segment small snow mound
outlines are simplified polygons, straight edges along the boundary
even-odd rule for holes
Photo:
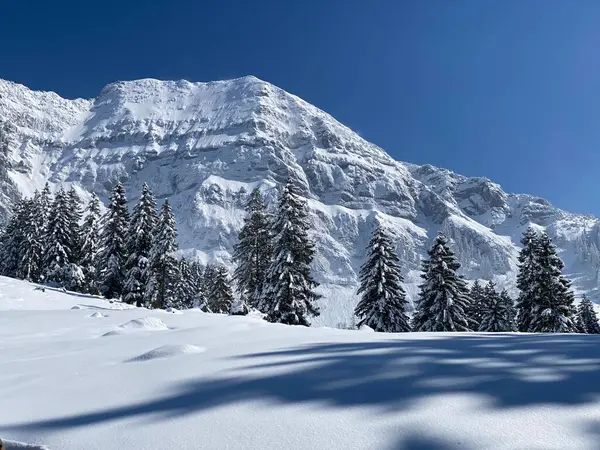
[[[175,314],[182,314],[184,313],[174,308],[170,307],[166,309],[165,312]]]
[[[183,345],[168,345],[162,346],[140,355],[129,360],[126,362],[140,362],[153,360],[155,359],[171,357],[187,354],[196,354],[206,352],[205,348],[196,346],[194,345],[187,344]]]
[[[75,306],[71,307],[71,310],[77,310],[84,309],[79,305],[73,305]]]
[[[31,444],[15,441],[3,440],[5,450],[51,450],[47,447],[42,445]]]
[[[91,314],[87,317],[94,318],[102,318],[109,317],[99,312],[95,312]]]
[[[360,329],[358,330],[365,332],[374,332],[374,330],[370,327],[368,325],[364,325],[364,324],[358,328]]]
[[[145,330],[160,331],[169,329],[165,323],[161,320],[157,318],[151,317],[145,317],[143,318],[135,319],[128,322],[119,326],[120,328],[124,329]]]
[[[107,332],[102,335],[102,337],[104,337],[115,336],[124,334],[124,331],[117,330],[113,330],[108,332]]]

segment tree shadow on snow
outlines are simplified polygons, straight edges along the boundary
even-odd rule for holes
[[[417,400],[439,394],[476,394],[488,400],[491,408],[501,409],[542,405],[577,405],[593,402],[600,392],[600,336],[573,335],[461,334],[455,336],[422,334],[418,340],[414,334],[407,338],[392,334],[390,340],[365,342],[315,344],[273,352],[246,355],[238,357],[244,364],[221,378],[195,380],[179,386],[163,397],[140,404],[122,406],[90,413],[63,417],[6,428],[0,426],[0,430],[57,430],[88,425],[115,420],[145,417],[175,417],[247,400],[260,400],[282,404],[318,403],[334,407],[378,407],[383,412],[401,411]],[[422,437],[408,435],[399,440],[395,450],[454,449],[455,445]]]

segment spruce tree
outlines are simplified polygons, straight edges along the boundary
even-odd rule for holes
[[[593,303],[584,295],[580,303],[579,308],[579,315],[583,328],[584,332],[588,334],[600,334],[600,325],[598,322],[598,318],[594,309]]]
[[[471,331],[474,324],[467,316],[467,311],[470,306],[469,291],[465,281],[457,272],[460,266],[454,254],[448,245],[445,236],[438,235],[428,253],[429,258],[422,263],[422,273],[421,277],[424,281],[420,286],[420,291],[413,320],[413,330],[418,331]]]
[[[506,290],[507,289],[503,289],[499,296],[501,300],[504,304],[507,311],[507,316],[509,329],[506,331],[517,331],[517,311],[514,300],[510,296]]]
[[[478,330],[481,324],[482,319],[486,308],[486,300],[484,288],[480,283],[479,280],[476,280],[471,287],[469,296],[471,300],[469,307],[467,309],[467,316],[471,319],[473,328],[474,330]]]
[[[42,234],[45,235],[47,231],[49,221],[53,202],[53,197],[48,183],[46,182],[44,187],[41,192],[39,198],[39,202],[41,226]],[[46,253],[45,252],[46,246],[45,240],[42,243],[42,254]]]
[[[108,210],[104,217],[103,222],[104,228],[101,237],[102,249],[99,255],[99,288],[101,293],[108,298],[120,298],[123,292],[123,288],[125,273],[125,265],[127,260],[126,237],[129,221],[129,213],[127,207],[127,201],[124,188],[122,184],[118,183],[114,188],[111,194]]]
[[[401,273],[400,263],[391,239],[380,224],[374,231],[367,248],[368,256],[360,271],[361,284],[357,292],[362,297],[355,309],[355,314],[359,321],[358,326],[366,325],[378,332],[406,332],[410,331],[409,319],[406,313],[408,303],[405,292],[402,286],[403,279]]]
[[[306,201],[301,198],[297,189],[292,183],[287,183],[282,190],[279,200],[277,217],[273,225],[274,246],[275,254],[267,275],[267,289],[263,293],[259,308],[262,312],[267,313],[267,321],[295,325],[309,326],[309,316],[319,316],[319,309],[316,303],[320,296],[313,290],[319,286],[312,276],[310,267],[315,254],[314,244],[310,238],[308,232],[311,227]]]
[[[229,277],[229,273],[227,267],[222,264],[218,264],[215,269],[215,277],[208,298],[209,306],[209,310],[214,313],[222,313],[227,314],[229,313],[234,300],[234,298]]]
[[[71,250],[71,263],[79,265],[81,258],[81,228],[80,223],[83,214],[82,211],[81,200],[75,189],[72,187],[67,194],[68,212],[69,228],[69,232],[71,236],[71,242],[70,246]]]
[[[233,257],[237,265],[234,275],[239,295],[253,307],[257,307],[263,294],[262,290],[266,283],[267,272],[272,260],[273,251],[270,233],[270,222],[264,199],[259,189],[255,187],[246,206],[247,215],[244,220],[244,224],[238,236],[238,242],[235,246]]]
[[[99,256],[101,240],[100,213],[100,201],[96,194],[93,192],[86,209],[86,215],[81,230],[80,264],[82,269],[85,280],[85,291],[94,294],[99,294],[98,283],[98,278]]]
[[[178,279],[178,263],[174,255],[178,248],[176,240],[177,236],[176,223],[169,204],[166,199],[161,209],[161,214],[154,232],[149,257],[149,268],[150,272],[149,281],[146,288],[146,298],[150,301],[150,305],[155,308],[166,308],[174,305],[175,298],[175,285]]]
[[[22,232],[23,238],[20,243],[19,254],[19,265],[17,275],[21,278],[31,281],[37,282],[40,278],[42,269],[42,259],[44,248],[45,233],[43,216],[41,212],[40,198],[40,194],[36,192],[34,198],[25,200],[23,204],[24,223],[22,225]]]
[[[145,294],[151,272],[149,268],[149,257],[152,246],[152,237],[158,221],[155,199],[148,185],[144,183],[139,200],[133,210],[126,237],[126,249],[128,256],[125,268],[126,272],[124,286],[124,302],[141,306],[146,303]]]
[[[67,195],[62,188],[56,195],[52,206],[45,238],[46,244],[45,253],[43,257],[43,264],[44,280],[65,287],[70,283],[70,276],[69,265],[72,259],[72,240],[70,216],[70,207]]]
[[[205,275],[205,268],[200,262],[195,260],[190,265],[190,269],[192,280],[191,286],[193,293],[193,300],[192,307],[197,308],[202,308],[206,306],[206,294],[204,277]]]
[[[198,296],[197,297],[197,306],[201,309],[206,312],[212,312],[210,308],[210,293],[212,292],[215,279],[216,279],[216,267],[213,263],[208,263],[205,268],[203,272],[203,278],[201,284],[201,288]]]
[[[179,260],[178,279],[176,283],[174,295],[175,299],[174,306],[178,309],[191,309],[194,305],[194,300],[196,292],[195,286],[195,282],[192,271],[192,266],[184,256]]]
[[[0,274],[9,277],[17,277],[18,273],[21,256],[22,243],[24,239],[23,231],[25,228],[25,223],[27,219],[27,210],[25,206],[25,199],[21,199],[17,204],[12,215],[9,220],[0,238]]]
[[[530,332],[573,332],[575,328],[573,313],[574,296],[570,288],[570,282],[562,276],[563,263],[559,256],[547,233],[543,232],[539,237],[535,261],[536,262],[533,281],[533,302],[532,319],[530,325]]]
[[[510,306],[496,290],[495,285],[492,281],[489,281],[484,290],[484,294],[486,299],[486,306],[483,313],[482,319],[480,324],[479,331],[486,332],[504,332],[513,331],[513,325],[511,322],[511,315]]]
[[[538,248],[538,237],[533,228],[529,227],[524,233],[521,243],[523,247],[520,252],[518,258],[518,264],[517,287],[520,292],[517,301],[517,309],[518,313],[517,320],[517,326],[519,331],[524,332],[530,331],[533,318],[533,311],[535,298],[534,289],[534,282],[536,275],[536,268],[537,266],[536,255]]]

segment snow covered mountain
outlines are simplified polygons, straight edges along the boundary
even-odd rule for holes
[[[324,112],[297,97],[253,76],[233,80],[201,83],[147,79],[109,84],[94,100],[66,100],[53,93],[33,91],[21,85],[0,79],[0,119],[8,133],[9,155],[0,168],[0,223],[6,216],[17,193],[30,195],[48,180],[53,187],[74,185],[85,198],[94,190],[106,201],[107,193],[118,179],[126,184],[130,201],[135,201],[143,182],[148,182],[159,199],[170,198],[177,218],[182,249],[205,260],[216,259],[229,262],[232,247],[244,216],[243,205],[252,187],[261,186],[273,200],[277,186],[291,176],[301,187],[314,213],[314,236],[317,242],[316,278],[323,284],[322,316],[315,323],[341,327],[352,322],[358,271],[373,224],[381,220],[393,230],[404,267],[409,296],[416,296],[420,261],[432,237],[440,230],[450,237],[468,278],[494,279],[498,284],[513,290],[520,233],[530,224],[547,229],[560,250],[575,288],[595,295],[600,283],[600,226],[597,218],[564,212],[543,199],[525,195],[507,194],[500,186],[485,178],[468,178],[440,168],[399,162]]]

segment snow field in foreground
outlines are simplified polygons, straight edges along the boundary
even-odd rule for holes
[[[0,436],[13,448],[64,450],[149,449],[409,449],[533,449],[597,449],[600,438],[600,341],[598,336],[461,333],[427,333],[387,334],[269,324],[255,317],[228,317],[191,310],[178,314],[127,307],[96,298],[48,290],[42,294],[29,283],[0,277]],[[109,338],[102,336],[118,331]]]

